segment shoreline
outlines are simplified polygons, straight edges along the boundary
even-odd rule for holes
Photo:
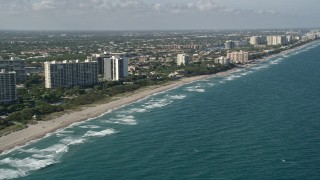
[[[173,89],[183,85],[191,83],[195,81],[203,80],[219,76],[226,76],[238,70],[241,66],[233,68],[227,71],[221,72],[215,74],[190,77],[181,79],[176,81],[172,81],[167,84],[161,85],[151,86],[137,90],[125,96],[115,100],[106,103],[100,104],[93,104],[82,107],[81,106],[81,110],[78,110],[64,113],[64,114],[51,120],[45,121],[40,121],[36,124],[30,124],[27,128],[17,131],[11,133],[7,135],[0,137],[0,154],[6,153],[17,148],[44,137],[50,133],[56,132],[56,131],[67,127],[75,123],[93,119],[114,110],[126,105],[133,103],[146,98],[153,95]],[[267,61],[278,56],[287,54],[304,48],[313,43],[318,41],[313,41],[303,45],[290,49],[283,51],[279,53],[264,57],[264,58],[252,61],[253,62],[262,62]],[[250,63],[243,66],[250,67],[254,65],[254,63]]]
[[[195,76],[193,77],[183,78],[177,81],[170,82],[169,84],[152,86],[142,89],[133,92],[128,95],[113,101],[101,104],[93,104],[82,107],[81,106],[81,110],[67,112],[64,114],[51,120],[45,121],[40,121],[36,124],[29,124],[27,128],[17,131],[11,133],[7,135],[0,137],[0,154],[5,153],[9,151],[18,147],[26,145],[30,142],[44,137],[48,134],[67,127],[75,123],[84,121],[98,117],[108,112],[122,107],[123,106],[133,103],[153,95],[170,90],[189,83],[214,77],[220,75],[220,73],[216,73],[218,74]]]

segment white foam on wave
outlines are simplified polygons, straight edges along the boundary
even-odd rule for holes
[[[226,78],[227,81],[231,81],[236,79],[242,77],[241,75],[232,75]]]
[[[166,106],[172,103],[173,101],[166,99],[153,99],[143,105],[141,105],[147,109],[149,109],[160,108]]]
[[[243,73],[240,75],[245,76],[249,74],[254,73],[251,71],[247,71]]]
[[[70,131],[63,129],[65,130],[60,130],[55,133],[56,136],[59,137],[63,137],[68,136],[68,135],[73,133],[75,131],[72,131],[68,130]]]
[[[186,95],[173,95],[169,97],[172,99],[177,100],[185,99],[186,97]]]
[[[205,92],[205,89],[197,89],[193,91],[201,93]]]
[[[105,129],[107,130],[99,131],[91,131],[91,130],[86,133],[83,137],[104,137],[108,135],[111,135],[118,132],[113,129]]]
[[[39,151],[45,153],[50,153],[61,154],[67,152],[68,152],[69,148],[68,149],[68,145],[64,144],[56,144],[52,146],[41,150]]]
[[[205,89],[202,88],[202,86],[190,86],[192,87],[188,87],[184,90],[191,92],[197,92],[201,93],[205,92]]]
[[[137,125],[137,123],[134,116],[132,115],[125,115],[119,114],[121,115],[117,115],[116,118],[112,118],[108,120],[106,120],[103,122],[115,124],[132,125]]]
[[[146,109],[142,108],[133,108],[132,110],[135,112],[142,113],[148,111]]]
[[[270,62],[270,64],[275,65],[273,64],[278,64],[285,58],[279,58],[275,60]]]
[[[85,129],[98,129],[102,127],[95,125],[82,125],[84,126],[79,126],[80,128]]]
[[[9,157],[0,161],[0,164],[5,165],[7,165],[13,168],[14,169],[0,169],[0,179],[9,179],[21,177],[28,175],[29,172],[32,171],[38,170],[46,167],[47,166],[57,163],[57,160],[51,158],[47,159],[38,159],[29,157],[22,159],[13,158]]]
[[[57,162],[53,159],[37,159],[28,157],[24,159],[18,159],[9,157],[3,160],[0,163],[4,163],[9,165],[10,166],[18,169],[25,172],[32,171],[36,170],[41,169],[49,165],[56,163]]]
[[[138,113],[143,113],[148,111],[144,108],[131,108],[131,109],[120,111],[119,113],[125,114]]]
[[[265,69],[269,67],[269,65],[265,64],[267,65],[265,65],[253,67],[251,68],[255,70]]]
[[[207,83],[207,85],[211,87],[215,85],[214,83]]]
[[[0,169],[0,180],[9,179],[13,179],[26,176],[27,175],[26,172],[18,170],[10,169]]]
[[[20,149],[19,151],[21,152],[33,154],[32,157],[37,158],[38,158],[57,159],[61,157],[64,153],[68,152],[69,149],[68,146],[74,144],[78,144],[80,143],[75,141],[75,139],[73,144],[69,139],[69,142],[66,142],[62,144],[56,144],[47,148],[41,149],[32,148],[28,149]]]
[[[82,138],[67,137],[67,138],[61,140],[60,142],[62,142],[62,143],[67,145],[67,146],[71,145],[75,145],[84,143],[86,139]]]

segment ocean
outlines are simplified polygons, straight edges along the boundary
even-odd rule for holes
[[[112,180],[125,179],[147,180],[154,179],[204,179],[320,179],[320,52],[320,42],[314,42],[304,48],[285,55],[279,55],[264,62],[258,63],[251,67],[241,68],[227,76],[221,76],[188,84],[148,97],[135,103],[124,106],[93,119],[73,125],[50,134],[41,139],[7,153],[0,155],[0,179],[11,179],[15,178],[31,180],[82,179],[108,179]]]

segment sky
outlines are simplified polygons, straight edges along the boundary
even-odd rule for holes
[[[0,0],[0,29],[5,30],[187,30],[220,29],[252,29],[275,28],[313,28],[320,27],[320,0]]]

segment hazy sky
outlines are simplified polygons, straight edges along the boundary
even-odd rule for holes
[[[0,29],[41,30],[142,30],[185,29],[222,29],[275,28],[314,27],[320,27],[320,0],[0,0]]]

